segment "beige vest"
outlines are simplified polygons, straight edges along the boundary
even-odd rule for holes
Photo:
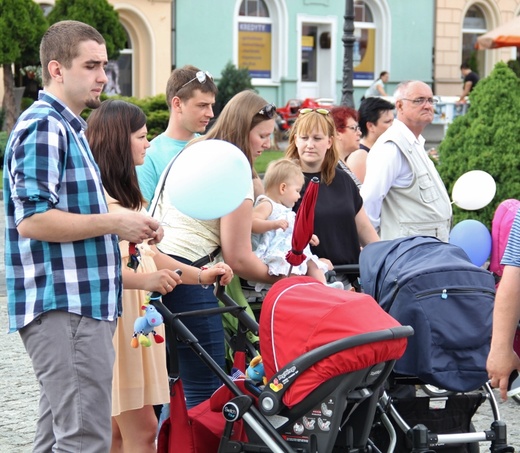
[[[452,214],[451,201],[444,185],[433,163],[425,152],[416,152],[412,144],[407,141],[402,135],[394,133],[391,127],[384,135],[385,142],[391,141],[395,143],[408,162],[413,173],[412,183],[406,188],[392,187],[383,201],[381,211],[380,236],[382,240],[419,235],[434,236],[448,243]]]

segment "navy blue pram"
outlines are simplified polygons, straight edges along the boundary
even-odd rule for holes
[[[457,392],[468,392],[479,388],[488,381],[485,366],[490,344],[495,283],[491,273],[472,264],[465,252],[460,248],[431,237],[416,236],[368,244],[360,254],[360,272],[362,289],[377,300],[381,307],[402,324],[413,326],[415,334],[409,341],[406,352],[394,367],[395,373],[419,378],[426,383]]]

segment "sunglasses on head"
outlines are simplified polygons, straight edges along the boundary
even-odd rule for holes
[[[201,84],[203,84],[206,82],[207,78],[209,78],[213,81],[213,76],[207,71],[200,71],[196,72],[195,77],[190,80],[180,87],[183,88],[192,82],[196,80]]]
[[[300,115],[304,115],[311,112],[315,112],[323,115],[327,115],[329,114],[329,110],[322,108],[315,108],[317,109],[309,108],[302,108],[304,109],[300,109],[299,112]]]
[[[275,116],[276,112],[276,107],[275,105],[271,103],[272,104],[268,104],[261,109],[258,113],[259,114],[266,117],[266,118],[271,119]]]

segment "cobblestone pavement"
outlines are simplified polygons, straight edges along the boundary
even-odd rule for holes
[[[33,373],[31,364],[18,334],[6,334],[7,328],[7,315],[5,291],[4,238],[3,233],[0,238],[0,414],[0,453],[30,453],[37,416],[38,387]],[[507,424],[509,443],[514,446],[516,450],[520,450],[520,406],[510,399],[504,403],[499,403],[500,416]],[[477,431],[488,429],[492,421],[492,414],[488,404],[484,403],[473,419]],[[488,451],[489,443],[481,443],[481,453]],[[4,215],[0,219],[0,232],[4,230]],[[0,200],[0,212],[3,212],[3,201]]]

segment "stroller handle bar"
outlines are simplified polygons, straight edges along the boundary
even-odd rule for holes
[[[204,348],[200,344],[198,340],[188,328],[184,324],[181,320],[179,313],[172,313],[162,302],[160,298],[152,298],[150,302],[164,318],[165,324],[171,329],[173,334],[182,342],[189,346],[199,357],[220,379],[229,390],[236,396],[242,395],[241,391],[231,378],[220,367]],[[250,414],[244,414],[244,419],[248,424],[261,427],[265,433],[263,438],[267,445],[270,445],[272,451],[278,453],[296,453],[284,440],[269,421],[262,416],[258,408],[252,405],[249,409]],[[223,312],[228,312],[233,309],[240,309],[239,313],[243,313],[242,308],[235,304],[235,307],[221,307],[218,309],[213,309]]]
[[[346,264],[342,265],[334,265],[333,270],[338,274],[359,275],[360,271],[360,269],[359,264]]]
[[[214,293],[216,298],[220,300],[224,305],[228,307],[241,308],[225,291],[225,287],[220,284],[220,277],[218,277],[216,282],[215,287]],[[237,315],[238,320],[250,331],[257,337],[259,333],[259,326],[257,322],[248,315],[249,314],[242,309]]]

